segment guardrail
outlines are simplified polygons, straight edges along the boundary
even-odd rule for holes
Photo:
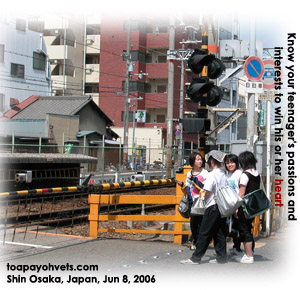
[[[179,203],[183,195],[183,194],[177,185],[176,195],[130,195],[108,194],[103,195],[95,194],[89,195],[90,213],[88,217],[90,228],[90,237],[97,237],[99,232],[133,233],[158,234],[169,234],[174,235],[174,244],[182,244],[182,235],[188,235],[192,232],[182,230],[183,222],[188,222],[189,220],[182,217],[177,210]],[[173,215],[124,215],[102,214],[99,211],[99,204],[130,204],[143,205],[147,204],[156,205],[174,205],[175,211]],[[165,221],[174,222],[174,230],[159,230],[137,229],[99,228],[99,221]],[[151,183],[164,184],[172,182],[172,180],[163,180],[140,181],[136,181],[135,184],[142,183],[146,186]],[[129,187],[130,182],[128,182]]]

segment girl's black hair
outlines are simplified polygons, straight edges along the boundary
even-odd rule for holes
[[[189,162],[190,166],[191,166],[193,167],[195,162],[196,156],[199,155],[201,157],[202,161],[202,168],[204,165],[205,161],[204,159],[199,152],[195,152],[191,154],[190,154],[189,158]]]
[[[221,167],[221,162],[220,162],[211,156],[210,156],[207,162],[209,166],[210,167],[211,167],[211,163],[212,161],[219,167]]]
[[[236,165],[236,169],[240,168],[239,167],[239,159],[237,155],[233,154],[230,154],[226,155],[224,160],[225,166],[225,167],[228,171],[226,164],[229,161],[234,162]]]
[[[248,151],[245,151],[241,153],[238,158],[239,162],[240,165],[243,170],[252,169],[256,169],[256,166],[257,160],[252,152]]]

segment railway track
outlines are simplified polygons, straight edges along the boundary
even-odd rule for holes
[[[5,198],[0,198],[0,222],[2,225],[0,228],[10,229],[19,227],[36,226],[44,225],[45,226],[65,226],[87,222],[89,212],[88,195],[93,191],[89,189],[84,192],[80,191],[72,192],[45,193],[41,195],[37,194],[19,195],[10,195]],[[106,191],[101,192],[101,194],[114,194],[118,195],[125,194],[167,194],[175,194],[174,182],[170,184],[162,185],[158,186],[156,185],[145,187],[114,188]],[[141,208],[141,205],[128,205],[104,204],[99,207],[100,213],[107,214],[139,214],[141,210],[148,211],[158,211],[171,208],[165,205],[146,205]]]

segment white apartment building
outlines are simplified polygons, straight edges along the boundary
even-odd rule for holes
[[[51,88],[50,73],[46,47],[41,33],[31,30],[26,20],[8,16],[1,15],[0,18],[0,116],[11,107],[33,95],[49,95]]]
[[[71,95],[92,95],[94,100],[98,105],[99,93],[99,74],[100,70],[99,65],[100,43],[100,17],[88,17],[80,15],[69,16],[57,14],[40,17],[31,18],[30,21],[35,26],[37,30],[43,32],[46,45],[51,66],[52,86],[52,94],[64,96]]]

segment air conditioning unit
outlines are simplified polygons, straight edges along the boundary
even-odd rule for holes
[[[89,37],[86,41],[88,46],[89,45],[92,45],[95,41],[95,37],[93,36]]]
[[[87,70],[90,74],[91,73],[94,71],[94,65],[88,65]]]

